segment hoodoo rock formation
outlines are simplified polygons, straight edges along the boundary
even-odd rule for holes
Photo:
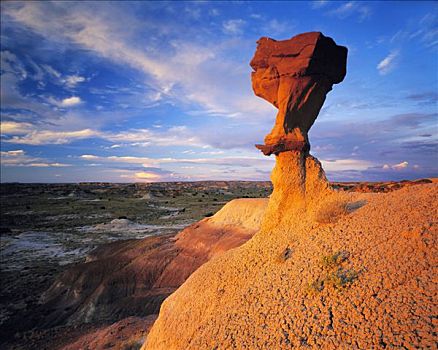
[[[332,84],[340,82],[344,77],[347,51],[319,33],[306,33],[285,41],[262,38],[252,63],[254,92],[279,108],[276,124],[261,148],[265,154],[276,154],[276,164],[271,177],[274,187],[259,231],[245,244],[209,261],[192,274],[161,306],[159,317],[152,328],[142,349],[152,350],[255,349],[289,349],[294,348],[335,349],[435,348],[436,285],[433,281],[437,252],[437,230],[432,224],[437,215],[436,206],[437,184],[424,185],[420,192],[410,187],[386,194],[365,194],[338,192],[329,186],[320,162],[309,154],[308,132],[314,121]]]
[[[345,78],[346,69],[347,48],[336,45],[334,41],[319,32],[311,32],[298,35],[288,40],[278,41],[264,37],[258,40],[257,50],[250,64],[253,69],[252,76],[253,89],[256,95],[266,100],[279,109],[274,127],[265,138],[265,145],[256,145],[266,155],[295,150],[299,151],[309,149],[308,132],[315,121],[320,110],[325,100],[326,94],[332,89],[332,85],[339,83]]]
[[[346,69],[347,48],[338,45],[331,39],[318,32],[311,32],[298,35],[288,40],[278,41],[268,38],[260,38],[254,57],[250,64],[254,71],[251,76],[254,93],[271,103],[279,109],[273,130],[265,137],[265,145],[256,145],[265,155],[276,154],[276,164],[271,177],[274,188],[262,229],[267,230],[280,224],[282,220],[293,218],[295,212],[300,209],[310,210],[312,202],[318,202],[323,197],[330,194],[330,188],[321,165],[317,159],[309,155],[310,145],[308,138],[308,132],[315,121],[328,93],[334,84],[339,83],[345,78]]]

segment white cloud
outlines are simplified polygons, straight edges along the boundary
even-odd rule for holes
[[[199,43],[191,41],[172,41],[170,49],[162,51],[134,46],[132,38],[133,31],[120,23],[130,22],[136,23],[136,19],[127,13],[111,12],[111,7],[101,7],[102,12],[97,13],[80,4],[60,3],[26,2],[4,5],[4,14],[25,26],[53,41],[68,41],[122,65],[128,65],[144,73],[147,80],[147,84],[160,93],[159,99],[174,100],[184,103],[195,103],[208,110],[223,110],[226,114],[238,113],[242,116],[251,114],[255,117],[266,118],[273,109],[269,104],[254,96],[249,83],[249,67],[230,58],[229,53],[244,45],[255,45],[251,42],[246,42],[241,39],[233,39],[213,44]],[[224,29],[237,34],[245,23],[241,18],[224,22]],[[124,20],[120,21],[122,15]]]
[[[13,136],[10,138],[3,138],[3,142],[18,144],[40,145],[45,144],[66,144],[81,139],[94,138],[94,137],[117,143],[109,148],[119,148],[121,143],[131,146],[196,146],[201,147],[206,145],[193,131],[184,126],[177,126],[166,129],[151,130],[149,129],[129,129],[125,131],[117,132],[105,132],[91,129],[71,130],[42,130],[38,126],[27,123],[7,122],[1,123],[2,137],[7,136]]]
[[[212,165],[226,167],[234,166],[246,168],[255,166],[270,170],[275,159],[271,157],[270,158],[262,156],[255,157],[245,156],[236,156],[205,158],[154,158],[131,156],[109,156],[83,155],[79,158],[89,161],[95,161],[116,163],[139,164],[143,165],[145,167],[154,167],[167,164],[180,165],[187,164],[204,166],[202,165]],[[218,153],[216,154],[209,154],[212,155],[217,155],[222,153]]]
[[[371,10],[369,7],[358,1],[350,1],[344,3],[336,8],[330,11],[329,14],[337,16],[339,18],[344,19],[353,15],[358,15],[359,22],[363,21],[371,16]]]
[[[392,44],[402,45],[406,42],[414,41],[413,45],[417,45],[419,43],[423,44],[426,48],[430,48],[435,49],[438,45],[438,28],[437,30],[438,15],[435,13],[427,13],[418,21],[409,21],[405,28],[399,29],[395,34],[390,37],[381,37],[381,43],[387,40]]]
[[[316,0],[311,2],[311,7],[315,9],[318,9],[324,7],[329,4],[328,0]]]
[[[34,130],[28,133],[23,136],[14,136],[9,139],[3,139],[3,142],[18,144],[36,145],[51,144],[66,144],[71,142],[75,140],[84,139],[99,136],[99,132],[89,129],[82,129],[84,130],[70,131],[40,130]]]
[[[78,84],[83,82],[86,81],[86,78],[78,75],[70,75],[63,79],[63,82],[69,87],[74,87]]]
[[[25,79],[28,75],[26,70],[23,65],[17,57],[17,56],[10,52],[11,51],[3,50],[5,51],[1,51],[0,58],[1,56],[1,68],[3,72],[11,73],[16,74],[17,72],[21,79]]]
[[[80,98],[81,97],[73,96],[72,97],[66,98],[61,101],[61,106],[68,107],[77,105],[81,103],[82,102]]]
[[[265,17],[260,14],[256,13],[253,13],[248,16],[253,19],[260,20],[264,18]]]
[[[11,151],[1,151],[0,153],[3,158],[3,156],[7,157],[11,157],[24,156],[25,152],[22,150],[15,150]]]
[[[372,162],[366,160],[346,159],[338,159],[336,160],[321,160],[321,162],[325,171],[334,171],[332,172],[341,171],[345,171],[352,170],[359,171],[366,170],[374,165]]]
[[[11,134],[16,135],[25,134],[32,130],[33,126],[32,124],[28,123],[24,123],[9,121],[5,121],[0,123],[0,127],[1,133],[2,135]]]
[[[21,94],[19,86],[27,76],[27,72],[25,70],[22,62],[14,55],[7,51],[2,51],[1,57],[2,59],[1,65],[2,73],[0,81],[1,86],[0,91],[0,104],[3,109],[9,108],[16,109],[20,109],[34,112],[36,114],[49,116],[53,114],[53,112],[51,108],[28,96],[24,96]]]
[[[32,162],[36,162],[40,160],[39,158],[31,157],[27,156],[25,152],[22,150],[14,150],[10,151],[2,151],[0,152],[1,160],[1,165],[4,166],[22,166],[28,164]]]
[[[214,16],[218,16],[220,15],[220,11],[216,8],[213,8],[209,10],[209,15]]]
[[[145,146],[149,145],[164,146],[200,146],[205,145],[193,131],[184,126],[175,126],[159,132],[148,129],[132,129],[125,131],[113,133],[108,132],[101,135],[104,139],[114,142],[128,143],[132,146]]]
[[[94,155],[84,154],[86,155],[81,155],[80,158],[88,160],[93,160],[98,159],[100,158]]]
[[[67,108],[76,106],[82,103],[82,100],[79,98],[81,97],[73,96],[59,100],[51,96],[46,98],[47,102],[60,108]]]
[[[76,74],[63,76],[63,74],[51,66],[47,64],[43,64],[39,65],[31,59],[27,58],[28,61],[32,67],[35,73],[32,77],[34,80],[42,82],[45,75],[53,79],[54,83],[60,85],[64,85],[69,88],[74,88],[78,84],[88,80],[84,77]]]
[[[240,19],[230,19],[232,20],[223,21],[222,26],[224,33],[233,35],[237,35],[242,33],[243,32],[243,28],[246,23],[244,20]]]
[[[104,162],[120,163],[137,164],[141,164],[146,167],[156,166],[158,164],[158,160],[146,157],[126,156],[109,156],[105,157],[87,154],[79,156],[80,158],[88,161],[94,161],[98,160]]]
[[[60,163],[56,162],[47,162],[47,160],[38,157],[32,157],[28,156],[24,150],[13,150],[9,151],[0,151],[1,159],[1,165],[8,167],[12,166],[19,167],[64,167],[71,166],[71,164]]]
[[[105,160],[113,162],[129,163],[134,164],[141,164],[146,167],[149,167],[157,164],[156,160],[154,159],[149,158],[145,157],[123,156],[110,156],[108,157],[102,157],[98,158],[101,160]]]
[[[376,67],[381,75],[385,75],[387,74],[394,69],[396,64],[396,60],[399,55],[399,51],[393,51],[386,57],[381,61],[378,63],[377,67]]]
[[[61,78],[61,73],[59,72],[55,69],[49,65],[45,64],[41,64],[42,68],[50,75],[56,78]]]
[[[279,36],[285,34],[290,35],[293,31],[294,27],[296,27],[296,23],[295,22],[291,20],[287,21],[280,21],[276,19],[273,19],[269,21],[262,27],[264,33],[266,33],[266,36],[274,37]]]
[[[22,166],[35,167],[67,167],[71,166],[71,164],[57,163],[30,163]]]
[[[407,161],[403,161],[403,162],[393,165],[391,165],[385,164],[382,168],[386,170],[392,169],[397,170],[401,170],[407,168],[409,163]]]
[[[392,71],[395,68],[396,64],[396,60],[399,54],[399,52],[397,51],[393,51],[387,56],[382,60],[379,63],[376,68],[378,68],[377,69],[381,75],[385,75]]]

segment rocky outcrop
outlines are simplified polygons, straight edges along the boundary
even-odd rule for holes
[[[303,211],[310,212],[316,204],[332,193],[320,162],[309,154],[310,146],[307,133],[316,119],[325,99],[333,84],[341,82],[345,78],[347,50],[319,32],[311,32],[298,35],[288,40],[278,41],[268,38],[260,38],[254,57],[250,64],[255,71],[251,74],[254,93],[265,99],[279,109],[273,130],[265,137],[265,145],[257,145],[265,155],[276,154],[276,165],[271,176],[274,188],[265,218],[262,231],[269,230],[270,226],[281,225],[284,220],[292,220],[296,213]]]
[[[315,121],[328,93],[332,88],[333,84],[341,82],[345,78],[347,50],[319,32],[311,32],[298,35],[288,40],[278,41],[268,38],[260,38],[254,57],[250,63],[254,71],[251,76],[253,88],[256,95],[263,98],[279,109],[274,127],[265,138],[265,145],[256,145],[265,155],[276,154],[276,165],[271,176],[274,189],[265,217],[262,231],[266,231],[273,225],[281,225],[284,220],[290,221],[298,213],[304,210],[310,213],[324,197],[331,195],[331,189],[319,161],[309,154],[310,147],[308,132]]]
[[[310,155],[307,133],[313,123],[332,84],[341,81],[345,74],[346,49],[338,46],[320,33],[307,33],[282,42],[262,38],[253,61],[253,85],[255,93],[277,106],[279,111],[274,129],[266,138],[262,151],[276,154],[276,164],[272,174],[274,188],[259,231],[246,243],[206,263],[195,272],[162,304],[159,315],[142,349],[148,350],[259,349],[289,349],[293,348],[340,349],[430,348],[436,346],[434,328],[436,285],[433,281],[438,233],[433,223],[437,213],[434,203],[438,194],[438,184],[424,184],[420,190],[412,186],[386,194],[352,194],[334,191],[329,185],[318,160]]]
[[[157,313],[162,301],[178,287],[200,266],[210,259],[244,243],[258,230],[267,204],[267,199],[238,199],[228,203],[216,214],[190,226],[182,231],[176,236],[160,236],[150,237],[140,240],[131,240],[104,245],[96,249],[86,263],[76,265],[62,273],[48,291],[43,295],[41,308],[43,316],[38,324],[48,327],[70,324],[114,322],[129,316],[144,316]]]
[[[311,215],[318,210],[320,203],[334,195],[323,170],[320,162],[315,158],[305,152],[289,151],[278,154],[276,157],[276,164],[272,172],[271,177],[274,189],[269,201],[262,224],[261,231],[268,233],[279,227],[288,227],[293,226],[298,217],[305,215]]]
[[[293,150],[300,151],[308,149],[309,145],[307,133],[314,122],[325,100],[326,94],[332,89],[332,85],[339,83],[345,78],[346,70],[347,48],[336,45],[334,41],[319,32],[311,32],[298,35],[288,40],[278,41],[268,38],[259,39],[256,52],[250,64],[254,71],[252,75],[252,83],[255,94],[271,103],[279,110],[274,127],[270,133],[265,137],[265,145],[256,145],[267,155]]]
[[[438,184],[426,184],[381,194],[351,194],[346,197],[333,197],[320,203],[320,207],[330,213],[334,211],[336,200],[345,202],[352,209],[330,223],[319,223],[316,217],[298,216],[287,226],[270,227],[270,231],[260,232],[244,245],[204,264],[176,291],[162,305],[159,316],[149,334],[143,349],[163,350],[196,349],[289,349],[293,348],[332,349],[434,348],[434,324],[436,288],[434,267],[438,253],[438,230],[433,223],[437,214],[435,202],[438,192]]]

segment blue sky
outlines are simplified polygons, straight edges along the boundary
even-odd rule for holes
[[[360,181],[395,180],[437,176],[438,26],[438,4],[434,2],[358,2],[323,1],[305,2],[61,2],[9,2],[1,3],[1,181],[45,182],[110,181],[114,182],[222,180],[267,180],[274,163],[274,157],[264,157],[255,147],[272,128],[277,110],[252,93],[249,63],[259,37],[267,36],[280,40],[308,31],[321,31],[349,49],[347,75],[341,84],[335,85],[310,133],[312,153],[321,160],[330,180]]]

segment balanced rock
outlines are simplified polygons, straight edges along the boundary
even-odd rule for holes
[[[424,185],[421,191],[409,187],[387,194],[349,194],[331,189],[319,161],[310,155],[307,135],[332,85],[343,80],[347,50],[319,33],[306,33],[283,42],[261,39],[253,62],[253,84],[255,93],[277,106],[279,111],[274,129],[266,138],[263,152],[276,154],[276,164],[271,176],[274,189],[263,216],[260,230],[244,244],[210,260],[198,269],[162,304],[159,315],[143,346],[142,350],[273,349],[347,349],[436,348],[436,325],[431,321],[436,314],[436,285],[433,281],[438,232],[432,223],[436,213],[435,202],[438,187],[433,184]]]
[[[321,32],[310,32],[298,35],[288,40],[278,41],[264,37],[259,40],[256,52],[250,64],[253,69],[252,76],[252,86],[256,95],[265,99],[279,109],[274,127],[270,133],[265,137],[265,145],[256,145],[265,155],[276,154],[290,150],[296,150],[301,151],[310,149],[307,133],[315,121],[320,110],[325,100],[326,94],[332,89],[332,85],[339,83],[345,78],[346,69],[347,48],[337,45],[331,38],[325,37]]]
[[[254,57],[250,64],[253,69],[252,76],[252,83],[255,94],[271,103],[279,109],[273,129],[265,138],[265,145],[256,145],[265,155],[276,154],[276,165],[271,176],[274,187],[262,225],[262,230],[267,232],[274,227],[287,224],[303,211],[311,214],[322,199],[332,194],[320,162],[309,154],[310,146],[307,133],[315,121],[328,93],[334,84],[342,81],[346,73],[347,48],[338,45],[331,39],[318,32],[311,32],[298,35],[288,40],[278,41],[268,38],[260,38]]]

